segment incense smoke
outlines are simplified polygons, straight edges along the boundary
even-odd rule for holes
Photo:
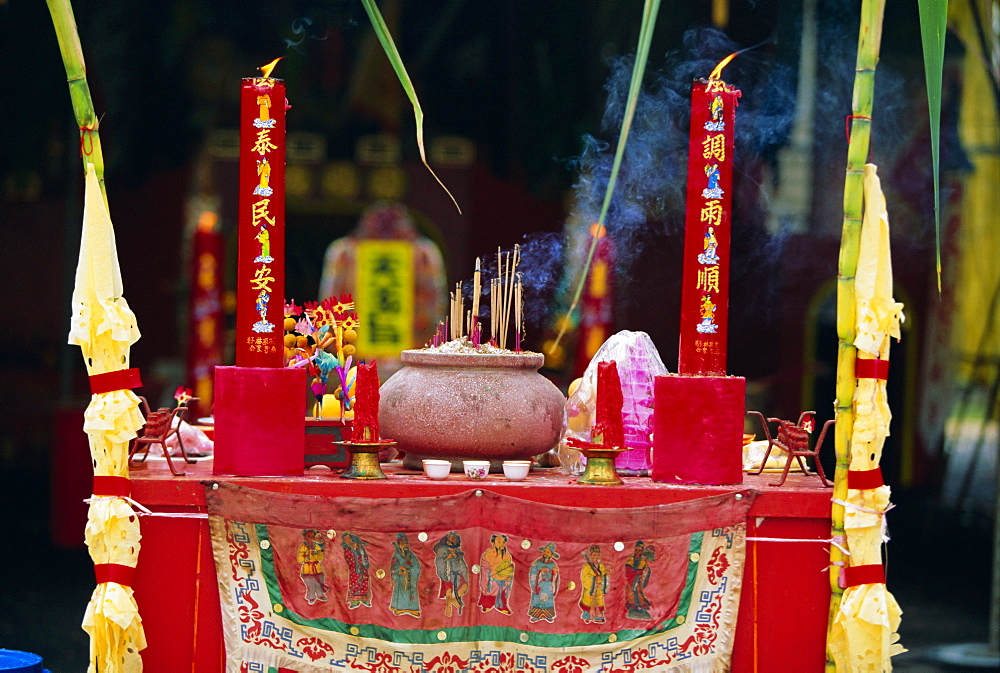
[[[659,234],[677,235],[683,228],[687,174],[691,86],[694,79],[705,78],[722,59],[740,48],[723,33],[715,29],[693,29],[684,34],[682,50],[667,54],[663,66],[647,78],[647,84],[640,93],[606,223],[609,233],[617,245],[619,274],[627,271],[652,236]],[[794,114],[793,79],[791,70],[761,52],[750,51],[737,57],[723,72],[723,79],[744,91],[737,113],[734,190],[746,165],[771,152],[786,141]],[[577,218],[597,222],[614,158],[614,148],[609,141],[587,136],[581,154],[571,164],[581,175],[575,187]],[[608,94],[602,125],[605,132],[612,135],[622,127],[634,56],[619,57],[610,63],[611,74],[605,88]]]
[[[564,237],[560,234],[550,232],[525,235],[519,246],[520,262],[517,268],[523,287],[523,311],[525,322],[534,325],[543,323],[548,315],[552,296],[557,288],[562,270],[565,247]],[[498,277],[496,255],[487,255],[481,258],[482,266],[482,301],[480,305],[480,318],[485,318],[488,314],[491,289],[490,279]],[[462,284],[463,296],[471,303],[473,283],[466,279]],[[506,264],[507,255],[513,250],[503,250],[503,259]]]
[[[308,39],[320,41],[328,39],[329,35],[329,29],[325,29],[321,32],[318,28],[313,28],[313,19],[307,17],[303,17],[292,20],[291,27],[292,34],[298,39],[293,39],[285,38],[284,41],[287,49],[292,50],[304,55],[306,53],[299,47]]]

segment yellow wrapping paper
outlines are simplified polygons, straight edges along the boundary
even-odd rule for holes
[[[89,376],[128,368],[130,347],[140,336],[134,315],[124,298],[112,223],[99,187],[93,164],[87,168],[84,217],[80,254],[72,300],[72,317],[68,343],[80,346]],[[139,651],[146,645],[141,621],[131,588],[111,582],[96,586],[81,625],[91,639],[89,673],[130,673],[143,670]],[[143,423],[136,396],[128,389],[93,395],[85,414],[84,430],[88,435],[95,475],[128,477],[128,444]],[[115,564],[136,567],[140,548],[139,519],[126,499],[115,497],[96,497],[91,501],[85,537],[94,564]]]
[[[889,231],[886,205],[874,165],[867,164],[864,171],[865,212],[862,227],[855,288],[857,307],[855,344],[859,359],[889,358],[890,337],[899,338],[903,306],[892,298],[892,276]],[[839,671],[854,673],[881,673],[892,669],[890,657],[906,650],[897,642],[901,610],[884,584],[866,584],[846,588],[830,631],[829,651]],[[844,524],[850,566],[882,564],[881,548],[886,539],[884,517],[890,505],[890,488],[884,485],[875,489],[849,489],[845,506]],[[858,379],[853,402],[855,414],[851,440],[850,471],[867,471],[879,466],[885,440],[888,436],[891,417],[886,395],[886,382],[878,379]]]

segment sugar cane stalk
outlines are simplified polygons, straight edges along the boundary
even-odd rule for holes
[[[66,72],[73,110],[80,132],[81,156],[83,160],[85,173],[88,163],[93,163],[102,194],[107,205],[104,178],[104,162],[98,128],[99,121],[96,115],[86,75],[86,69],[77,27],[70,0],[46,0],[51,15]]]
[[[855,335],[856,313],[855,283],[863,210],[863,172],[869,151],[875,74],[881,38],[884,0],[863,0],[862,7],[852,104],[853,115],[844,190],[844,216],[838,266],[837,295],[837,328],[839,340],[836,385],[836,406],[834,502],[832,509],[832,538],[846,547],[844,524],[844,508],[835,502],[846,500],[851,438],[854,422],[853,398],[856,386],[855,366],[856,360]],[[830,579],[831,583],[830,626],[834,622],[843,593],[840,583],[841,570],[846,562],[844,555],[836,545],[831,545]],[[828,658],[827,671],[835,671],[832,659]]]

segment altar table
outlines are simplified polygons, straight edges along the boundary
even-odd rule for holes
[[[364,482],[341,479],[327,467],[312,467],[301,477],[213,477],[210,459],[186,467],[185,476],[172,477],[164,462],[150,462],[132,467],[132,498],[155,514],[180,514],[176,516],[143,516],[141,522],[142,546],[133,585],[149,646],[142,652],[146,673],[217,673],[225,670],[219,597],[206,512],[203,481],[223,482],[272,492],[337,497],[405,498],[450,495],[480,489],[541,503],[599,508],[636,507],[671,503],[729,492],[725,486],[680,486],[653,482],[647,478],[625,478],[625,485],[614,487],[580,486],[554,468],[534,470],[524,482],[509,482],[500,474],[475,483],[459,473],[439,482],[393,465],[385,467],[389,480]],[[824,669],[826,629],[830,596],[828,575],[831,501],[832,489],[822,487],[818,477],[790,474],[783,487],[769,486],[780,475],[766,474],[758,476],[746,475],[742,487],[760,491],[748,514],[746,563],[731,668],[736,673],[820,672]]]

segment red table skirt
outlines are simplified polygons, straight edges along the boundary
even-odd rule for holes
[[[748,514],[746,566],[733,654],[732,671],[789,671],[818,673],[824,669],[826,628],[830,596],[828,573],[829,553],[831,489],[822,488],[818,478],[791,474],[783,487],[769,486],[775,475],[746,476],[743,486],[761,491]],[[371,497],[426,497],[482,489],[548,504],[610,508],[664,504],[728,492],[728,487],[661,484],[645,478],[625,478],[625,485],[616,487],[584,487],[554,469],[534,470],[525,482],[508,482],[500,475],[476,483],[457,473],[442,481],[430,481],[422,475],[391,466],[386,469],[390,480],[371,482],[344,480],[326,467],[313,467],[300,477],[214,477],[210,460],[187,466],[184,477],[172,477],[164,463],[149,462],[132,468],[132,498],[156,513],[205,514],[203,481],[221,481],[274,492],[332,496]],[[141,517],[142,547],[133,585],[149,646],[142,652],[146,673],[189,671],[196,673],[219,673],[225,670],[219,597],[206,517]]]

